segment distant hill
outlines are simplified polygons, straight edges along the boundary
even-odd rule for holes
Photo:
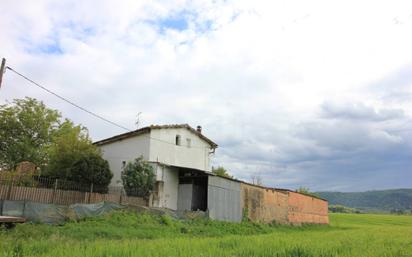
[[[315,192],[322,198],[328,200],[330,205],[341,205],[353,208],[369,211],[379,211],[390,212],[396,210],[408,211],[412,210],[412,189],[394,189],[392,190],[366,191],[367,192],[350,192],[346,193],[340,192]]]

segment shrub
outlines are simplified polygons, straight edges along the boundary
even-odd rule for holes
[[[69,179],[75,181],[87,184],[93,184],[94,192],[105,193],[108,191],[108,186],[113,176],[112,172],[110,170],[108,162],[98,155],[89,155],[79,159],[70,169],[70,175]]]
[[[155,175],[153,167],[146,161],[141,157],[137,158],[132,162],[127,163],[122,171],[121,177],[125,191],[126,191],[127,195],[131,196],[148,197],[150,193],[154,188],[155,180]]]

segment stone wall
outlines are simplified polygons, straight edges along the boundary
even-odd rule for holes
[[[242,183],[241,186],[241,207],[248,219],[258,222],[269,223],[275,222],[281,224],[297,224],[297,225],[305,223],[327,224],[329,223],[328,212],[328,205],[327,201],[306,195],[287,190],[267,188],[250,184]]]

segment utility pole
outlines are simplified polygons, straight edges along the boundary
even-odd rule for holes
[[[1,87],[3,75],[5,71],[5,66],[6,68],[5,63],[6,65],[6,59],[4,58],[2,58],[2,61],[0,69],[0,89]]]

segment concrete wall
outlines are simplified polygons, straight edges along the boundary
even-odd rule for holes
[[[187,129],[183,128],[170,128],[166,129],[151,129],[150,149],[149,160],[155,162],[161,162],[170,165],[203,170],[210,171],[210,156],[209,154],[210,148],[209,144]],[[181,145],[175,145],[176,135],[180,135],[181,141]],[[187,143],[188,138],[191,142],[189,147]]]
[[[176,168],[163,165],[159,164],[153,164],[155,167],[157,179],[157,189],[156,196],[153,196],[153,200],[152,205],[154,207],[169,208],[167,209],[177,210],[178,206],[178,198],[179,182],[178,169]]]
[[[208,176],[208,197],[207,201],[208,205],[209,216],[211,219],[227,221],[236,222],[240,222],[242,218],[242,213],[240,203],[240,183],[235,181],[230,180],[215,176]]]
[[[146,160],[149,158],[150,147],[149,142],[150,144],[149,137],[145,136],[137,136],[117,141],[107,144],[99,146],[102,151],[104,159],[108,161],[111,170],[113,174],[113,177],[110,184],[112,186],[121,186],[121,173],[123,166],[123,162],[129,162],[142,155]]]
[[[285,190],[272,189],[241,183],[241,193],[242,197],[241,204],[242,210],[247,212],[248,218],[253,221],[268,223],[274,222],[282,224],[301,224],[306,223],[327,224],[329,223],[328,212],[328,202],[317,198]]]

